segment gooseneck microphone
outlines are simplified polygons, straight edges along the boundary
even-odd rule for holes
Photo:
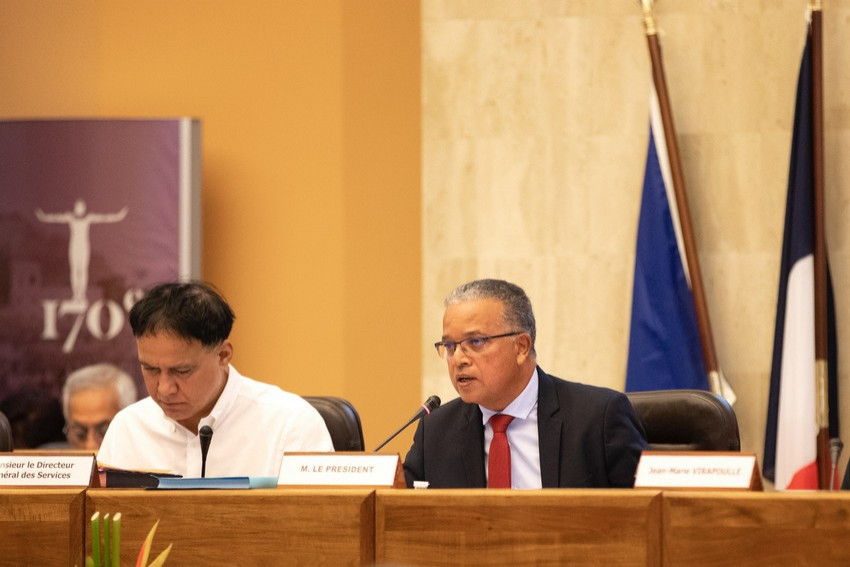
[[[202,460],[201,477],[205,479],[205,469],[207,456],[213,433],[212,428],[206,425],[200,428],[199,433]]]
[[[440,406],[441,402],[440,398],[436,395],[432,395],[425,401],[411,419],[373,450],[373,452],[377,452],[389,442],[402,432],[406,428],[411,424]]]

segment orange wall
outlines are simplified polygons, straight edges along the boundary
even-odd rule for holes
[[[408,418],[420,401],[420,35],[418,2],[389,0],[260,1],[158,0],[141,3],[110,0],[3,0],[0,13],[0,117],[105,116],[195,116],[202,121],[203,159],[203,277],[222,289],[236,310],[235,363],[243,373],[301,394],[333,394],[349,398],[360,411],[370,449]],[[404,452],[410,442],[410,433],[387,448]]]

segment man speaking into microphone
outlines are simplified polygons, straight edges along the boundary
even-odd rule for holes
[[[459,286],[445,300],[442,339],[434,345],[439,355],[447,361],[450,379],[460,397],[439,407],[420,420],[404,464],[407,485],[412,486],[414,481],[427,481],[430,488],[578,488],[631,487],[641,451],[647,448],[644,432],[626,395],[613,390],[566,381],[549,375],[536,365],[535,320],[530,301],[522,288],[501,280],[482,279]]]
[[[127,469],[162,470],[188,477],[202,476],[202,440],[204,447],[206,476],[278,476],[284,451],[333,452],[332,440],[321,416],[308,402],[296,395],[243,376],[230,363],[235,349],[228,338],[235,318],[229,304],[210,286],[200,282],[161,284],[150,290],[131,310],[129,316],[148,397],[120,411],[111,422],[98,454],[98,461],[109,466]]]

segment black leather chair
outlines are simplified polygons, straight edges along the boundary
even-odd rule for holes
[[[354,406],[348,401],[342,398],[330,396],[303,396],[307,401],[318,411],[324,420],[329,431],[336,451],[365,451],[365,445],[360,417]]]
[[[711,392],[699,390],[656,390],[658,391],[630,392],[626,394],[631,402],[645,430],[650,449],[656,451],[740,451],[740,439],[737,419],[733,409],[725,399]]]
[[[9,452],[13,450],[13,442],[11,426],[6,416],[0,411],[0,452]]]

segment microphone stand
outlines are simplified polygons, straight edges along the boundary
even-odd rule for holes
[[[418,416],[409,421],[392,434],[377,447],[372,452],[377,452],[398,435],[419,417]]]
[[[420,408],[412,418],[400,428],[381,443],[378,447],[373,450],[373,452],[377,452],[398,435],[411,424],[440,406],[441,402],[440,397],[432,395],[424,402]]]

